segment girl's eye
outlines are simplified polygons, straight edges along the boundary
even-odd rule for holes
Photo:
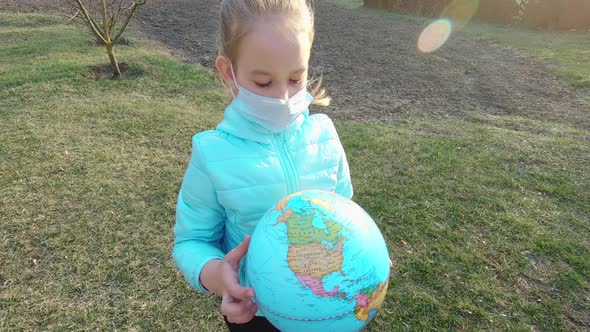
[[[294,84],[298,84],[302,82],[302,79],[297,79],[299,80],[290,80],[290,82]]]
[[[263,88],[267,87],[273,82],[271,81],[270,81],[266,83],[261,83],[255,82],[258,87]]]

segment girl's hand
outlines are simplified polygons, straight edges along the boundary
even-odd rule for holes
[[[246,236],[243,242],[227,254],[221,262],[219,269],[219,275],[221,279],[223,287],[221,308],[221,312],[227,319],[230,323],[248,323],[254,316],[258,309],[257,305],[253,302],[254,292],[252,288],[247,288],[243,287],[239,284],[238,271],[241,260],[247,252],[251,236]]]

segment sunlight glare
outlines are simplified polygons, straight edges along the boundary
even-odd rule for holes
[[[423,30],[418,39],[417,43],[417,47],[420,52],[425,53],[430,53],[435,51],[441,47],[447,41],[451,34],[453,29],[451,20],[445,19],[439,19],[431,23]]]
[[[456,29],[460,29],[466,25],[473,17],[476,13],[479,7],[479,0],[453,0],[441,13],[440,17],[450,19],[453,23]]]

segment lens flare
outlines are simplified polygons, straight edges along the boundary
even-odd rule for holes
[[[417,43],[417,47],[420,52],[429,53],[436,51],[447,42],[453,31],[463,28],[475,15],[479,8],[479,0],[452,0],[440,14],[441,18],[431,23],[423,30],[418,39]]]
[[[479,7],[479,0],[453,0],[442,12],[440,16],[442,18],[446,18],[451,20],[455,26],[455,29],[460,29],[466,25],[473,17],[476,13]]]
[[[441,47],[447,41],[451,34],[453,29],[452,22],[447,19],[439,19],[431,23],[423,30],[418,39],[417,44],[417,48],[419,52],[426,53],[430,53],[435,51]]]

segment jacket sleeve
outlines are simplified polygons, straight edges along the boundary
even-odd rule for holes
[[[190,161],[184,177],[178,197],[176,211],[176,223],[174,229],[175,240],[172,255],[175,263],[189,284],[198,291],[202,293],[209,293],[200,282],[200,273],[206,263],[213,259],[221,259],[225,255],[221,248],[221,242],[224,236],[225,214],[223,207],[218,203],[214,186],[204,168],[199,151],[199,143],[198,138],[194,136],[192,153]]]
[[[338,174],[337,183],[335,191],[336,193],[348,198],[352,199],[353,194],[353,190],[349,168],[345,152],[336,129],[331,120],[329,120],[333,134],[336,138],[338,146],[339,163],[338,168]]]
[[[352,200],[353,193],[353,189],[351,181],[351,175],[350,177],[349,167],[344,149],[339,142],[340,146],[340,158],[338,170],[338,176],[336,188],[335,192]]]

